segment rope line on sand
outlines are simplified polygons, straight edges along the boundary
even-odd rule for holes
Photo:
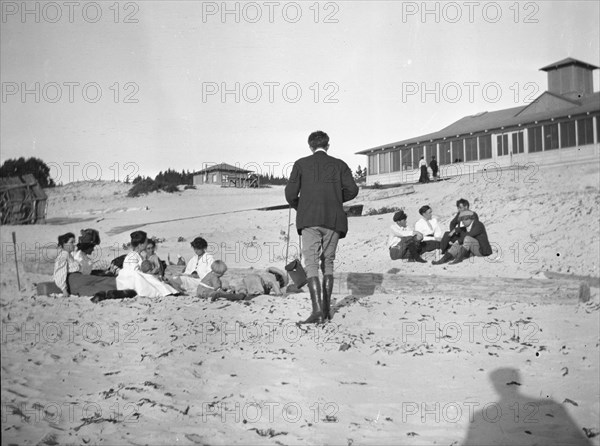
[[[260,210],[264,211],[273,210],[286,209],[290,206],[287,204],[285,205],[278,205],[267,207],[235,210],[233,211],[226,211],[207,214],[196,216],[184,217],[144,223],[120,226],[115,227],[106,232],[109,235],[117,235],[127,231],[151,225],[187,220],[193,219],[213,216]]]

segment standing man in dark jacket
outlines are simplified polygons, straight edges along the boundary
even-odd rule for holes
[[[432,156],[430,161],[429,166],[432,170],[432,172],[434,180],[437,180],[438,174],[438,164],[435,156]]]
[[[296,161],[285,189],[286,200],[297,211],[296,224],[297,230],[302,238],[302,248],[312,305],[312,314],[302,323],[318,323],[331,318],[330,311],[330,302],[333,285],[333,266],[338,240],[345,237],[348,229],[347,217],[343,209],[343,203],[355,198],[359,190],[353,178],[352,172],[344,161],[329,156],[327,152],[329,148],[329,136],[320,130],[309,135],[308,144],[313,154]],[[321,286],[318,273],[320,259],[323,272],[323,297],[321,301]]]

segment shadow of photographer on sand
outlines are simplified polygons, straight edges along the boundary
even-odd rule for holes
[[[463,445],[564,445],[591,445],[582,428],[578,427],[563,405],[558,403],[551,398],[537,399],[519,393],[520,379],[519,371],[513,368],[499,368],[490,373],[490,379],[500,398],[497,402],[485,404],[482,409],[473,414]]]

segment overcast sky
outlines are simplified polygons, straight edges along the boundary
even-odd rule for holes
[[[306,139],[313,130],[325,130],[331,137],[330,155],[344,159],[353,170],[366,164],[366,157],[353,154],[360,150],[435,131],[466,115],[527,104],[546,89],[546,74],[538,68],[570,56],[595,65],[600,65],[600,1],[590,1],[492,2],[427,2],[427,12],[422,2],[228,2],[224,11],[221,2],[164,1],[110,2],[2,2],[1,43],[1,159],[36,156],[48,163],[56,180],[63,183],[96,178],[123,180],[127,174],[155,175],[165,168],[199,170],[206,163],[224,162],[264,173],[270,168],[279,176],[295,159],[309,154]],[[594,76],[594,89],[598,91],[598,69]]]

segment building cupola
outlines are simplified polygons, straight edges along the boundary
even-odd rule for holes
[[[593,79],[592,72],[599,67],[571,58],[567,58],[539,69],[548,73],[548,91],[555,94],[566,97],[573,100],[577,100],[589,95],[593,94]]]

